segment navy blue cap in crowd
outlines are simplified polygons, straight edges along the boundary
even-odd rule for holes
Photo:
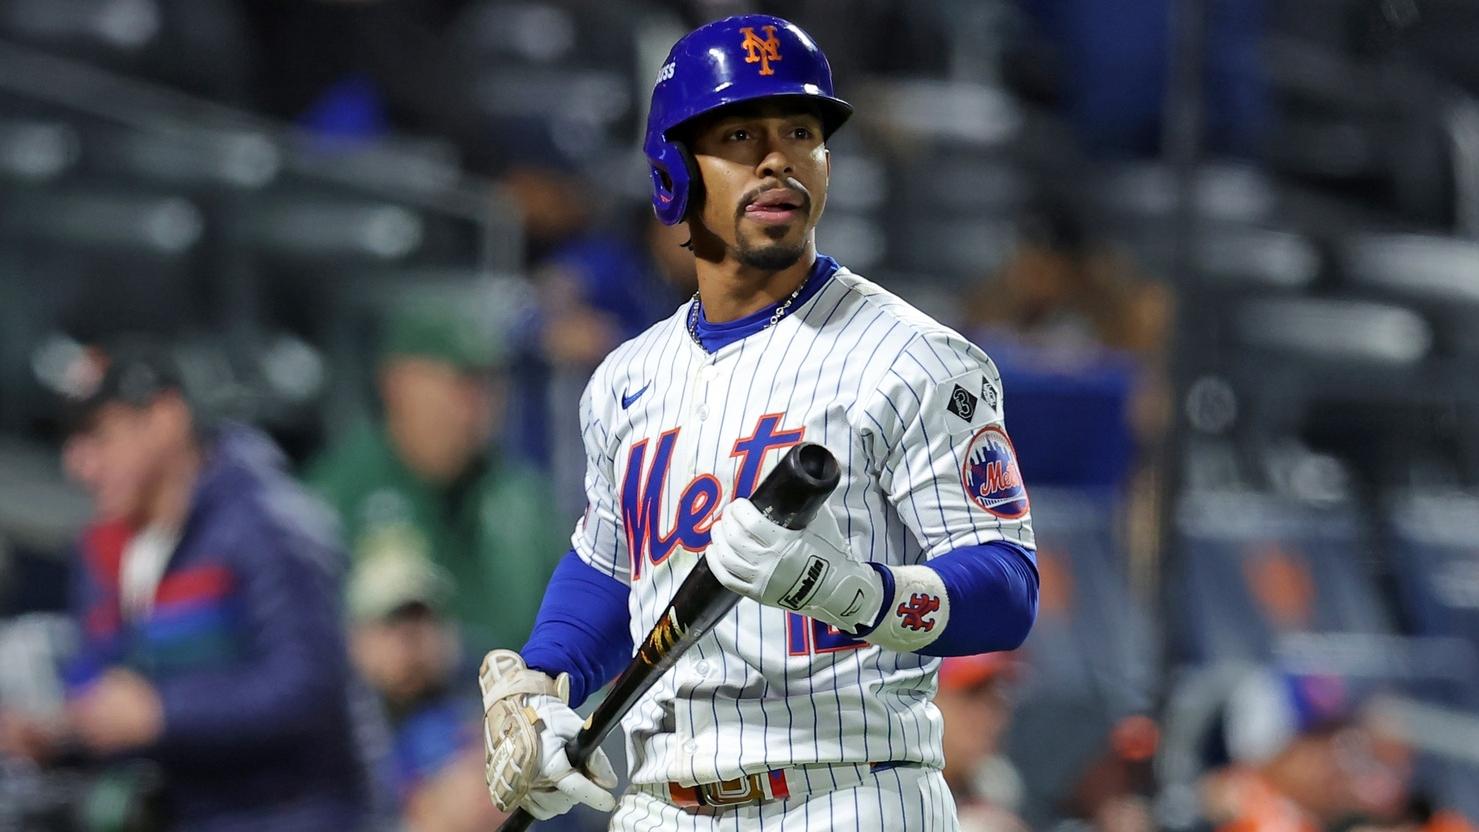
[[[115,403],[136,407],[147,406],[167,391],[184,392],[182,375],[178,365],[166,348],[147,342],[125,344],[110,352],[89,352],[87,360],[101,364],[101,372],[96,374],[96,383],[86,387],[67,401],[68,423],[72,430],[85,429],[102,406]]]

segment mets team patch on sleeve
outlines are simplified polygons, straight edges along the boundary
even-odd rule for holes
[[[1004,429],[997,425],[989,425],[975,434],[967,447],[962,468],[962,483],[967,496],[974,505],[997,517],[1005,519],[1019,519],[1029,512],[1029,501],[1014,448]]]

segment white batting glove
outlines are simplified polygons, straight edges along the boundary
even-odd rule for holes
[[[530,706],[544,723],[544,729],[540,733],[542,766],[522,805],[537,819],[544,820],[569,811],[580,802],[602,812],[613,812],[617,802],[609,790],[617,786],[617,778],[605,751],[598,749],[587,762],[585,771],[574,770],[567,757],[565,746],[581,730],[584,720],[561,699],[547,695],[531,697]]]
[[[705,554],[711,570],[727,589],[766,605],[784,608],[827,623],[847,633],[857,635],[871,627],[885,602],[882,578],[869,564],[856,560],[826,539],[805,530],[792,530],[771,522],[746,498],[731,502],[711,531],[711,542]]]
[[[541,821],[569,811],[579,802],[603,812],[613,812],[617,803],[609,790],[616,786],[616,776],[604,751],[598,749],[588,761],[584,772],[572,768],[564,747],[581,730],[584,720],[568,706],[569,678],[564,673],[557,679],[528,668],[517,652],[496,649],[486,656],[479,677],[485,709],[486,780],[494,805],[505,812],[519,806]]]

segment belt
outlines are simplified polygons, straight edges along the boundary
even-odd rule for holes
[[[690,786],[674,782],[651,784],[636,784],[633,788],[685,809],[723,808],[818,794],[859,785],[867,775],[901,766],[919,765],[911,762],[892,761],[868,764],[819,764],[776,769],[742,776],[734,779]]]

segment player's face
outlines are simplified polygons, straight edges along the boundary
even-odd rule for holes
[[[830,166],[820,118],[812,110],[776,102],[763,102],[756,106],[731,109],[701,125],[692,139],[692,149],[702,177],[705,192],[699,212],[702,229],[690,227],[697,241],[704,231],[714,236],[745,266],[766,271],[780,271],[796,263],[804,253],[825,204]]]

